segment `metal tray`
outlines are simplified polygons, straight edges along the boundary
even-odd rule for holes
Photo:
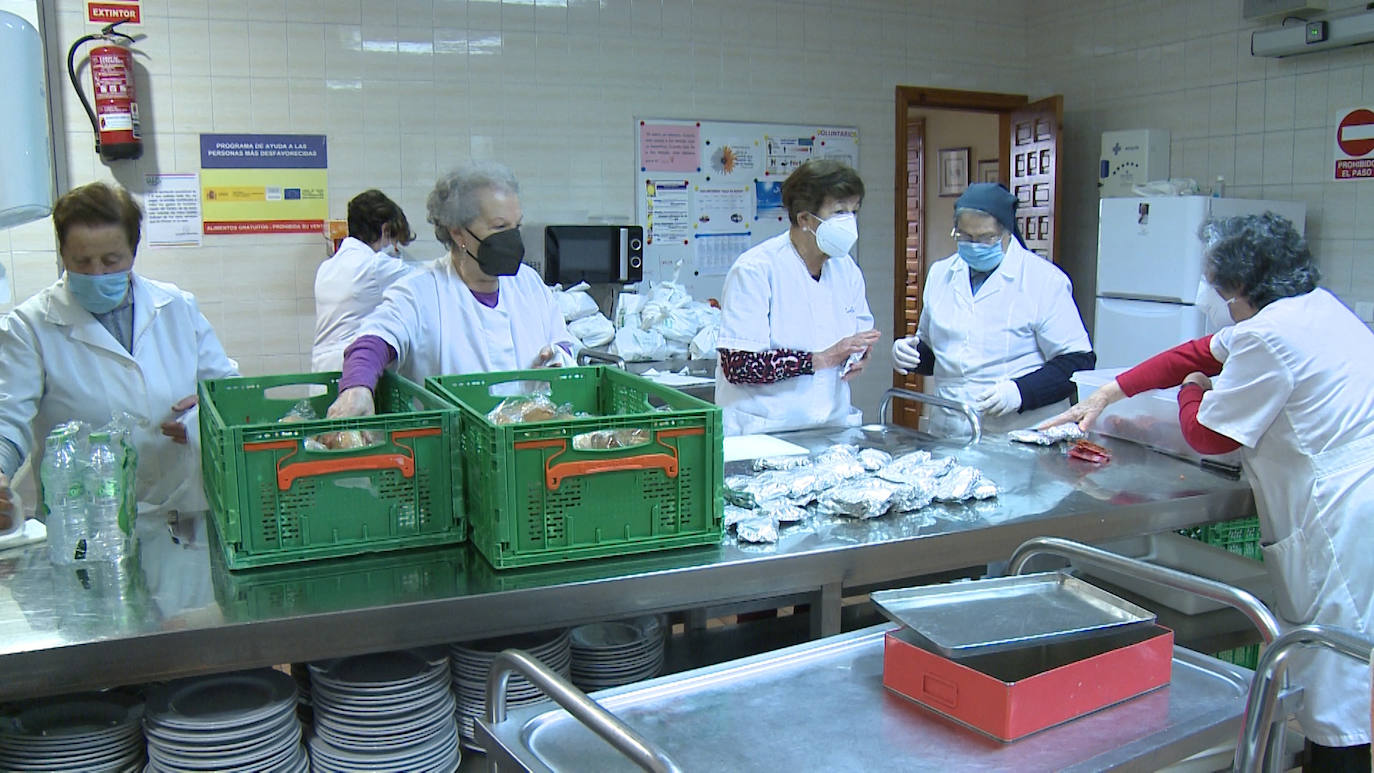
[[[1121,631],[1130,627],[1154,624],[1156,615],[1063,572],[1041,573],[875,592],[870,597],[879,610],[891,620],[910,629],[927,649],[953,659]]]

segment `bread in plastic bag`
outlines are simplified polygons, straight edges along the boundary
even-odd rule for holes
[[[574,437],[573,446],[575,450],[603,450],[639,446],[650,442],[651,436],[649,430],[638,428],[613,429],[599,430],[578,435]]]
[[[615,327],[607,317],[599,312],[571,321],[567,326],[569,333],[579,339],[585,346],[592,347],[604,346],[615,339]]]
[[[554,289],[553,293],[560,311],[566,322],[570,322],[600,313],[597,304],[588,292],[590,286],[584,282],[580,282],[567,290]]]
[[[569,419],[577,417],[570,405],[556,405],[546,394],[510,396],[504,399],[487,414],[487,419],[495,424],[502,425]]]

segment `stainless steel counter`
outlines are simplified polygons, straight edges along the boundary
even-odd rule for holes
[[[1237,736],[1245,707],[1250,673],[1244,669],[1182,648],[1175,648],[1169,685],[1008,744],[966,728],[883,688],[883,633],[893,626],[882,625],[773,652],[592,694],[596,702],[669,755],[684,770],[1055,770],[1059,771],[1156,770]],[[567,713],[547,704],[511,709],[504,722],[491,727],[484,721],[478,731],[493,771],[634,770],[638,768]]]
[[[0,555],[0,700],[490,636],[636,614],[695,608],[756,598],[807,595],[819,634],[837,634],[843,590],[897,582],[920,575],[1004,559],[1025,539],[1045,534],[1089,542],[1167,530],[1253,514],[1253,498],[1247,484],[1120,441],[1106,441],[1116,459],[1102,469],[1066,459],[1059,450],[1017,445],[995,436],[969,448],[924,441],[906,430],[873,428],[842,431],[790,433],[787,439],[816,449],[841,440],[894,450],[922,446],[981,468],[1003,487],[998,499],[971,505],[940,506],[865,522],[838,520],[801,535],[784,531],[778,545],[761,547],[727,544],[557,566],[497,572],[467,546],[408,551],[230,574],[220,564],[200,518],[182,518],[174,541],[167,527],[143,523],[141,554],[123,578],[52,568],[42,544]]]

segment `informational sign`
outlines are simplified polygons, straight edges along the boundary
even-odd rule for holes
[[[190,246],[200,246],[202,229],[199,176],[195,173],[145,174],[144,205],[146,212],[144,229],[149,247]]]
[[[665,119],[637,119],[636,218],[645,228],[644,278],[661,281],[676,275],[697,299],[719,298],[724,276],[738,256],[751,247],[789,228],[781,193],[783,179],[809,158],[831,158],[858,167],[858,131],[850,127]]]
[[[1342,111],[1338,116],[1335,134],[1335,157],[1334,180],[1374,180],[1374,109],[1361,107]]]
[[[200,139],[202,168],[200,179],[204,234],[320,233],[328,213],[327,184],[327,149],[325,135],[241,134],[203,134]]]
[[[124,26],[141,23],[141,5],[140,0],[88,0],[86,3],[87,17],[90,22],[98,23],[103,25],[121,21],[127,22]]]

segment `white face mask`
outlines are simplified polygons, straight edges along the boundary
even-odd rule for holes
[[[1204,278],[1200,281],[1195,301],[1195,305],[1205,316],[1204,334],[1212,334],[1233,323],[1228,304]]]
[[[818,247],[828,256],[837,257],[849,254],[858,238],[858,232],[856,216],[852,213],[839,213],[821,222],[814,232]]]

